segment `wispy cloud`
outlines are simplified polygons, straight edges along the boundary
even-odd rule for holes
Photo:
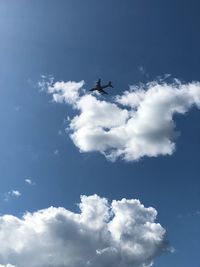
[[[20,106],[15,106],[15,111],[19,112],[20,111],[22,107]]]
[[[149,78],[149,75],[143,66],[140,66],[138,69],[138,70],[144,77]]]
[[[25,183],[29,185],[33,185],[34,184],[32,180],[30,178],[26,178],[28,179],[25,179]]]
[[[4,201],[8,201],[14,198],[19,198],[21,196],[21,192],[20,192],[17,190],[13,190],[9,191],[3,195],[3,199]]]
[[[197,211],[190,212],[183,214],[178,214],[178,218],[182,219],[182,218],[186,219],[184,218],[196,217],[200,217],[200,211],[199,210],[195,210]]]
[[[59,154],[59,150],[57,149],[55,149],[53,153],[54,153],[55,156],[58,156]]]
[[[17,267],[13,265],[12,264],[8,264],[4,265],[0,264],[0,267]]]
[[[8,262],[16,266],[25,267],[44,266],[42,267],[52,266],[56,267],[65,266],[88,267],[98,266],[99,267],[107,266],[124,267],[150,267],[157,256],[168,250],[168,246],[165,240],[165,230],[160,224],[156,222],[157,211],[152,207],[147,208],[142,205],[139,200],[131,199],[113,200],[111,204],[107,200],[96,195],[82,197],[79,205],[80,213],[75,213],[60,207],[56,208],[52,207],[32,213],[26,213],[21,219],[11,215],[5,215],[0,217],[0,226],[1,230],[0,241],[1,245],[0,256],[0,263],[8,267]]]
[[[200,108],[200,82],[193,82],[185,84],[176,80],[170,84],[163,81],[155,81],[144,85],[134,86],[130,86],[129,90],[125,91],[121,95],[117,95],[113,100],[99,98],[98,95],[90,94],[83,89],[84,81],[76,82],[72,81],[64,82],[47,83],[46,88],[47,92],[52,95],[54,102],[71,104],[73,109],[77,111],[76,116],[69,121],[70,136],[75,145],[83,152],[97,151],[105,155],[107,159],[114,161],[119,157],[127,161],[133,161],[138,160],[144,156],[153,157],[160,155],[171,155],[175,150],[175,141],[179,133],[175,129],[176,127],[174,119],[175,114],[184,114],[193,106]]]
[[[63,133],[60,129],[58,132],[59,137],[60,136],[64,135],[63,134]]]

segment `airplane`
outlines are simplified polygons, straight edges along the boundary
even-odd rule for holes
[[[99,79],[96,83],[95,87],[89,90],[91,91],[95,91],[95,90],[101,93],[102,94],[109,94],[107,92],[102,89],[107,88],[109,87],[113,88],[113,85],[112,85],[110,80],[109,83],[106,85],[101,85],[101,79]]]

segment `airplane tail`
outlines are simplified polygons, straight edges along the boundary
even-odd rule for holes
[[[108,86],[113,88],[113,86],[111,82],[112,81],[109,81]]]

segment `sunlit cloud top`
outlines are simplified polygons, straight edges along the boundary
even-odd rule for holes
[[[185,84],[177,80],[172,83],[168,83],[157,81],[137,86],[132,86],[127,90],[113,99],[109,98],[102,98],[97,94],[89,94],[83,87],[85,81],[76,82],[72,81],[62,82],[41,83],[48,93],[52,95],[53,100],[58,103],[65,103],[70,104],[77,113],[69,122],[70,136],[75,145],[79,148],[80,152],[88,152],[97,151],[104,155],[109,160],[114,161],[119,158],[129,161],[135,161],[140,159],[145,156],[152,157],[156,157],[160,155],[172,155],[176,149],[175,141],[179,133],[176,129],[176,125],[174,119],[174,114],[185,114],[192,106],[200,107],[200,82],[193,82]]]

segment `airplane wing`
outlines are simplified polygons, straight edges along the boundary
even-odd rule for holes
[[[107,85],[101,86],[102,89],[107,88],[114,88],[110,80],[109,83]]]
[[[99,91],[103,94],[108,94],[106,91],[102,90]]]

